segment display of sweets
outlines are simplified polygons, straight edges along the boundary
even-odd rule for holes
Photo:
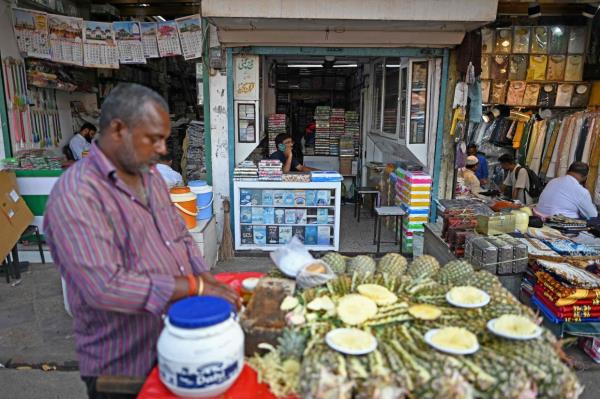
[[[234,180],[255,180],[258,176],[258,169],[254,162],[248,160],[242,162],[235,167],[234,172]]]
[[[265,160],[261,160],[258,165],[258,177],[260,181],[281,181],[283,174],[282,163],[278,160],[272,160],[269,159]]]
[[[275,143],[275,139],[278,134],[287,132],[286,119],[286,114],[272,114],[268,116],[267,129],[268,136],[269,142],[269,155],[278,150],[277,149]]]

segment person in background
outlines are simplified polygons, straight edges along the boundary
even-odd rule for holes
[[[291,135],[287,133],[280,133],[275,139],[276,151],[270,155],[270,159],[276,159],[281,161],[283,165],[283,173],[296,172],[302,172],[311,171],[316,169],[302,165],[297,159],[293,157],[293,141]]]
[[[168,153],[164,155],[161,155],[156,166],[157,169],[166,183],[169,189],[175,186],[183,185],[183,180],[182,175],[173,169],[172,168],[173,157]]]
[[[478,151],[477,144],[472,143],[467,146],[467,156],[475,156],[478,160],[478,167],[475,173],[476,177],[478,178],[481,185],[486,185],[488,182],[489,171],[488,170],[488,162],[486,158],[484,153]]]
[[[529,179],[529,175],[526,169],[522,167],[517,163],[512,155],[508,154],[504,154],[498,158],[502,168],[508,174],[500,188],[502,192],[505,192],[508,187],[511,187],[511,199],[520,201],[525,205],[533,204],[533,199],[528,193],[530,185]]]
[[[71,139],[69,143],[69,148],[75,160],[78,161],[82,159],[82,153],[85,151],[90,149],[90,145],[91,141],[95,135],[97,130],[95,126],[87,122],[83,124],[78,133],[75,134]]]
[[[153,166],[167,151],[166,141],[171,132],[168,105],[159,94],[148,88],[137,84],[121,83],[115,87],[105,99],[101,108],[99,137],[90,150],[89,156],[70,167],[59,179],[49,196],[44,221],[44,231],[55,263],[66,283],[66,290],[73,317],[74,336],[80,374],[87,388],[88,396],[95,399],[134,397],[136,395],[107,395],[97,391],[98,376],[116,376],[145,378],[157,362],[157,341],[163,327],[163,316],[173,302],[182,298],[202,295],[222,297],[239,309],[241,301],[237,292],[213,278],[183,220],[172,204],[164,181]]]
[[[565,176],[552,179],[546,186],[540,196],[539,201],[535,208],[535,212],[543,216],[548,216],[563,215],[570,218],[580,218],[585,219],[596,218],[598,215],[597,207],[593,204],[590,193],[584,186],[586,180],[589,172],[589,166],[582,162],[574,162],[569,168]]]
[[[464,185],[470,192],[473,196],[481,198],[486,198],[479,194],[483,191],[480,184],[480,181],[476,175],[476,171],[478,170],[479,166],[479,161],[477,157],[473,155],[469,155],[466,160],[466,165],[463,171],[463,179]]]

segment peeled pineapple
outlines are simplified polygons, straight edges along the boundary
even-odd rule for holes
[[[362,284],[357,287],[357,291],[362,295],[373,300],[377,305],[382,306],[389,305],[394,303],[398,300],[397,296],[390,291],[386,288],[382,286],[375,284]]]
[[[346,266],[347,257],[344,256],[336,252],[329,252],[322,257],[321,260],[329,265],[333,272],[337,274],[342,274],[346,272]]]
[[[440,264],[433,256],[427,255],[423,255],[418,257],[410,264],[408,268],[408,275],[414,279],[430,277],[434,276],[438,272],[440,268]]]
[[[317,311],[322,310],[329,311],[335,309],[335,305],[331,299],[327,296],[323,296],[325,297],[318,297],[309,302],[306,307],[310,310],[313,311]]]
[[[374,260],[370,257],[365,255],[359,255],[348,260],[346,272],[349,274],[353,274],[356,273],[361,275],[372,274],[376,271],[376,264]]]
[[[486,301],[486,293],[480,289],[470,286],[459,286],[451,289],[448,293],[449,298],[454,302],[465,305],[470,305],[479,304]]]
[[[408,262],[407,262],[406,258],[399,254],[395,253],[388,253],[380,259],[377,265],[377,271],[380,273],[395,276],[403,275],[406,271]]]
[[[442,348],[453,350],[467,350],[479,345],[475,335],[466,329],[457,327],[447,327],[438,330],[435,334],[432,335],[430,339],[432,343]]]
[[[409,314],[418,319],[425,320],[435,320],[441,316],[442,312],[440,309],[432,305],[426,304],[418,304],[411,306],[408,310]]]
[[[499,317],[494,323],[494,329],[500,332],[504,333],[508,335],[521,336],[525,336],[533,334],[537,329],[537,325],[529,319],[525,317],[517,315],[510,314]]]
[[[363,351],[373,347],[373,345],[376,341],[375,337],[367,332],[354,328],[346,328],[342,329],[333,330],[328,337],[328,341],[341,349],[344,349],[350,351]]]
[[[370,318],[376,315],[377,311],[377,306],[374,301],[362,295],[356,294],[351,294],[345,296],[340,299],[337,308],[337,314],[341,321],[349,325],[358,325],[363,323]]]

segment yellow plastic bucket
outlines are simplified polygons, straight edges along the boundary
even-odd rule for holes
[[[170,191],[170,197],[173,204],[174,204],[182,218],[183,218],[188,229],[192,229],[196,227],[197,223],[196,217],[197,215],[197,203],[196,205],[197,195],[191,191],[189,187],[173,187]]]

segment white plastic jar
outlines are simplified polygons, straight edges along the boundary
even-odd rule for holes
[[[165,320],[165,325],[157,343],[159,375],[162,382],[175,394],[183,397],[206,398],[218,396],[227,391],[239,376],[244,366],[244,337],[243,332],[237,321],[231,304],[221,298],[206,296],[183,299],[172,305]]]

